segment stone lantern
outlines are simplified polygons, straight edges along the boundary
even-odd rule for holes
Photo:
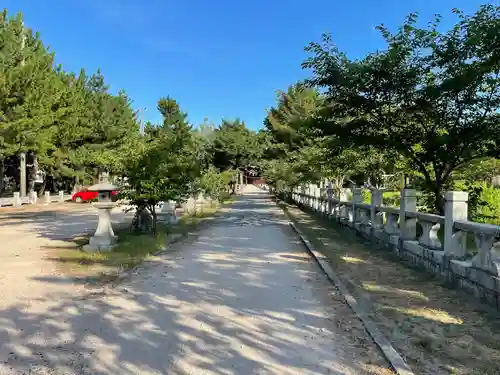
[[[88,191],[98,192],[98,201],[93,205],[98,211],[98,225],[96,231],[93,236],[89,238],[89,243],[82,248],[86,251],[110,251],[116,244],[117,240],[117,236],[115,236],[112,226],[111,215],[111,210],[118,205],[112,201],[112,192],[118,189],[117,187],[107,182],[103,182],[94,185],[88,188]]]

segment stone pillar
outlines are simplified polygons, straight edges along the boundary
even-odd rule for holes
[[[416,190],[412,189],[401,189],[400,218],[400,241],[409,240],[414,240],[416,237],[416,219],[414,218],[408,219],[405,212],[415,212],[418,210],[416,209],[417,203]]]
[[[356,223],[359,218],[359,211],[357,207],[356,208],[356,204],[360,204],[363,203],[363,192],[362,188],[354,188],[352,189],[353,197],[352,195],[353,209],[353,224]]]
[[[326,213],[329,219],[333,214],[333,201],[332,203],[333,195],[333,190],[331,187],[327,189],[327,196],[328,202],[327,207],[327,211]]]
[[[315,195],[314,193],[315,199],[314,210],[316,211],[320,211],[321,201],[320,203],[321,192],[321,188],[317,186],[317,183],[314,187],[314,189]]]
[[[312,189],[311,184],[308,184],[306,187],[306,195],[307,193],[306,201],[306,205],[307,207],[311,207],[312,203]]]
[[[383,200],[383,191],[378,189],[371,189],[371,210],[370,215],[372,236],[375,230],[377,230],[383,226],[383,219],[381,213],[377,212],[376,208],[382,206]]]
[[[51,203],[51,199],[50,192],[46,191],[45,193],[44,191],[44,204],[47,205]]]
[[[37,192],[35,191],[31,191],[29,194],[30,205],[31,204],[36,204],[38,199]]]
[[[456,258],[460,258],[465,256],[467,251],[466,244],[466,237],[465,232],[459,231],[455,232],[453,227],[456,220],[468,220],[468,193],[460,191],[449,191],[445,193],[445,214],[444,237],[444,250],[445,256]]]
[[[170,213],[171,211],[171,206],[169,201],[164,201],[164,203],[163,204],[160,212],[163,213]]]
[[[13,197],[13,206],[16,207],[20,207],[22,204],[21,195],[20,197],[20,192],[14,192]]]
[[[60,191],[59,194],[59,200],[60,202],[64,202],[65,201],[64,196],[64,191]]]

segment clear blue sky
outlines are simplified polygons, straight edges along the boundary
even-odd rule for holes
[[[24,12],[26,25],[40,32],[42,38],[56,53],[56,58],[67,70],[78,71],[83,67],[90,72],[100,68],[114,91],[124,87],[134,101],[134,108],[146,107],[146,119],[157,121],[156,102],[160,96],[170,95],[177,99],[193,124],[202,123],[204,116],[217,123],[223,118],[242,118],[252,128],[261,127],[266,108],[274,104],[276,89],[284,89],[290,84],[306,76],[307,72],[301,70],[300,64],[307,57],[302,48],[309,42],[319,40],[322,32],[331,32],[340,49],[355,57],[384,46],[374,26],[382,23],[391,28],[398,27],[409,12],[418,11],[425,22],[435,13],[446,15],[445,21],[454,22],[449,10],[454,7],[470,12],[489,0],[359,0],[355,1],[305,0],[132,0],[3,0],[1,5],[11,13]]]

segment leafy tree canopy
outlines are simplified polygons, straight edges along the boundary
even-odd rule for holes
[[[474,15],[468,16],[457,10],[458,22],[451,30],[444,32],[439,31],[441,16],[424,28],[416,27],[417,15],[411,14],[401,28],[393,33],[383,26],[378,27],[387,44],[387,49],[370,54],[360,60],[351,60],[336,48],[330,36],[324,35],[321,43],[311,43],[306,49],[312,56],[302,64],[313,71],[309,83],[325,90],[326,105],[320,118],[312,126],[321,130],[324,135],[335,135],[344,142],[354,146],[370,145],[381,151],[394,151],[408,160],[409,165],[423,176],[425,188],[434,193],[436,210],[443,211],[442,193],[455,169],[475,159],[490,156],[498,158],[500,147],[499,103],[500,63],[498,46],[500,42],[500,6],[484,5]]]

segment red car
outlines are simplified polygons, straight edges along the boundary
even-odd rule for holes
[[[84,189],[72,195],[72,201],[79,203],[81,203],[92,200],[98,198],[98,192],[94,191],[89,191],[86,189]],[[112,191],[112,198],[114,198],[118,193],[117,189],[116,191]]]

